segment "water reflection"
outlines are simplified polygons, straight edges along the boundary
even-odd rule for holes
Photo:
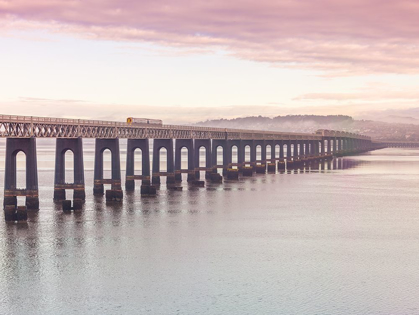
[[[65,314],[69,313],[96,314],[261,314],[403,314],[419,307],[414,288],[419,287],[418,274],[419,254],[416,242],[419,238],[417,202],[417,188],[419,184],[419,151],[410,156],[395,155],[385,156],[385,152],[357,157],[345,157],[277,174],[258,174],[219,184],[207,182],[204,188],[191,187],[185,180],[181,183],[184,191],[169,191],[163,183],[156,197],[142,197],[139,190],[125,193],[123,203],[107,203],[105,198],[92,196],[93,171],[86,171],[86,203],[83,211],[64,213],[52,200],[53,169],[45,170],[40,177],[41,195],[41,211],[30,213],[27,224],[8,224],[0,221],[0,314]]]
[[[328,160],[312,161],[309,163],[293,166],[287,166],[287,170],[280,170],[276,173],[283,174],[301,174],[314,172],[315,173],[322,173],[334,171],[339,170],[344,170],[358,167],[362,166],[370,161],[360,160],[354,157],[339,157],[332,160]]]

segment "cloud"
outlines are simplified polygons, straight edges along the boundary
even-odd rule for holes
[[[82,100],[68,99],[52,99],[44,98],[26,97],[19,97],[19,100],[23,102],[29,102],[33,103],[34,102],[39,103],[37,102],[46,103],[76,103],[87,102]]]
[[[125,41],[148,42],[190,51],[201,50],[223,50],[234,57],[267,63],[282,67],[317,70],[330,76],[343,75],[362,75],[374,73],[390,73],[419,74],[419,40],[417,33],[419,26],[419,3],[414,0],[393,1],[371,0],[283,0],[279,1],[265,0],[254,1],[246,0],[180,0],[176,1],[162,0],[147,1],[141,0],[72,0],[68,1],[50,0],[0,0],[0,28],[7,30],[48,29],[52,31],[76,34],[85,38]]]
[[[296,100],[313,100],[336,101],[385,101],[406,100],[410,100],[414,101],[419,100],[419,91],[415,90],[405,91],[387,91],[380,90],[376,91],[356,93],[310,93],[304,94],[293,99]]]

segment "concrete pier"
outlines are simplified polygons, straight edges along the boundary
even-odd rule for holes
[[[240,149],[239,162],[239,172],[242,173],[244,172],[244,168],[247,167],[246,173],[253,172],[253,166],[255,165],[256,161],[256,149],[254,148],[254,144],[253,140],[240,140],[240,146],[239,151]],[[250,156],[246,157],[246,153],[248,147],[249,149]]]
[[[150,185],[151,181],[150,174],[150,162],[149,143],[149,139],[127,139],[127,147],[126,170],[126,176],[125,187],[127,191],[131,191],[135,190],[135,180],[141,180],[143,185]],[[135,152],[137,149],[141,150],[141,174],[136,174],[135,169]]]
[[[106,200],[111,201],[118,201],[122,200],[123,194],[121,187],[120,153],[119,148],[119,139],[96,139],[95,148],[95,156],[94,179],[94,184],[93,195],[104,195],[104,184],[111,184],[111,189],[106,191]],[[111,154],[111,178],[105,179],[103,175],[103,154],[105,150],[110,150]]]
[[[73,190],[73,200],[85,200],[86,195],[85,192],[84,166],[83,159],[83,143],[82,138],[56,138],[56,145],[55,167],[54,188],[54,201],[61,201],[66,199],[66,190]],[[73,174],[74,182],[72,183],[67,182],[65,176],[65,155],[67,151],[71,151],[73,154]]]
[[[223,176],[225,176],[227,172],[228,163],[229,163],[228,155],[227,140],[213,140],[212,143],[212,166],[213,172],[216,172],[218,168],[222,168],[223,170]],[[221,164],[218,164],[217,160],[218,154],[217,155],[219,146],[220,147],[222,148],[222,160]]]
[[[175,143],[175,181],[182,181],[182,173],[187,173],[187,181],[190,182],[195,180],[194,156],[194,143],[193,139],[177,139]],[[186,148],[188,152],[188,165],[187,169],[182,169],[182,157],[181,153],[183,148]]]
[[[210,178],[212,162],[211,164],[211,140],[209,139],[196,139],[194,145],[194,159],[195,173],[195,177],[197,180],[200,179],[200,170],[205,171],[205,178],[208,179]],[[202,146],[205,150],[205,166],[201,167],[200,166],[200,155],[199,153]]]
[[[166,182],[168,185],[175,184],[174,161],[173,139],[155,139],[153,145],[153,157],[152,180],[152,185],[161,185],[160,176],[166,176]],[[166,172],[160,172],[160,150],[165,147],[167,154],[167,168]]]
[[[4,208],[10,209],[14,206],[17,210],[17,197],[21,196],[26,197],[25,205],[28,210],[39,210],[38,182],[37,167],[36,142],[36,138],[8,138],[6,141],[5,175],[4,200]],[[19,152],[23,152],[26,157],[26,187],[22,188],[20,187],[16,187],[17,179],[17,162],[16,157]]]

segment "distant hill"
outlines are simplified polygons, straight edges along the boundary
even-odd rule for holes
[[[351,116],[341,115],[288,115],[286,116],[278,116],[273,118],[260,116],[255,116],[231,119],[226,119],[210,120],[199,122],[195,125],[202,126],[208,126],[224,128],[250,129],[276,131],[312,133],[319,129],[330,129],[358,133],[370,136],[376,140],[413,141],[419,141],[419,125],[410,123],[392,123],[380,121],[366,120],[354,120]],[[409,118],[405,120],[411,121]]]

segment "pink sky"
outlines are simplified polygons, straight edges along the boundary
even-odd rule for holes
[[[199,47],[220,46],[225,47],[233,54],[241,58],[297,66],[318,68],[326,71],[349,72],[387,72],[416,73],[419,69],[418,43],[419,21],[419,1],[348,0],[330,1],[325,0],[287,1],[186,1],[182,0],[172,1],[105,1],[86,0],[82,1],[25,1],[19,0],[7,1],[1,0],[0,5],[0,16],[4,19],[11,21],[21,20],[62,25],[67,31],[81,33],[85,37],[85,32],[105,39],[150,41],[170,45]],[[29,22],[25,27],[32,27]]]
[[[223,57],[258,62],[283,69],[313,71],[313,75],[330,79],[344,77],[363,77],[352,91],[345,91],[344,87],[315,92],[301,86],[301,92],[288,99],[296,101],[309,101],[318,100],[337,101],[358,99],[361,103],[384,97],[364,90],[372,81],[382,86],[393,85],[394,78],[388,81],[386,76],[401,75],[400,83],[416,79],[419,72],[419,1],[341,0],[337,1],[319,0],[283,1],[224,1],[218,0],[208,1],[164,1],[160,0],[146,1],[102,0],[66,1],[42,0],[32,1],[16,0],[10,1],[0,0],[0,34],[10,36],[16,32],[28,32],[43,30],[62,36],[71,36],[85,40],[131,43],[148,43],[156,49],[176,49],[176,53],[185,56],[189,54],[200,55],[223,52]],[[401,84],[386,91],[386,99],[400,99],[407,95],[409,101],[419,99],[415,86]],[[368,83],[367,76],[375,76]],[[19,97],[31,97],[34,95],[19,95]],[[232,105],[249,105],[240,102]],[[48,94],[36,96],[48,98]],[[290,102],[287,107],[295,107]],[[298,104],[304,106],[311,104]]]

